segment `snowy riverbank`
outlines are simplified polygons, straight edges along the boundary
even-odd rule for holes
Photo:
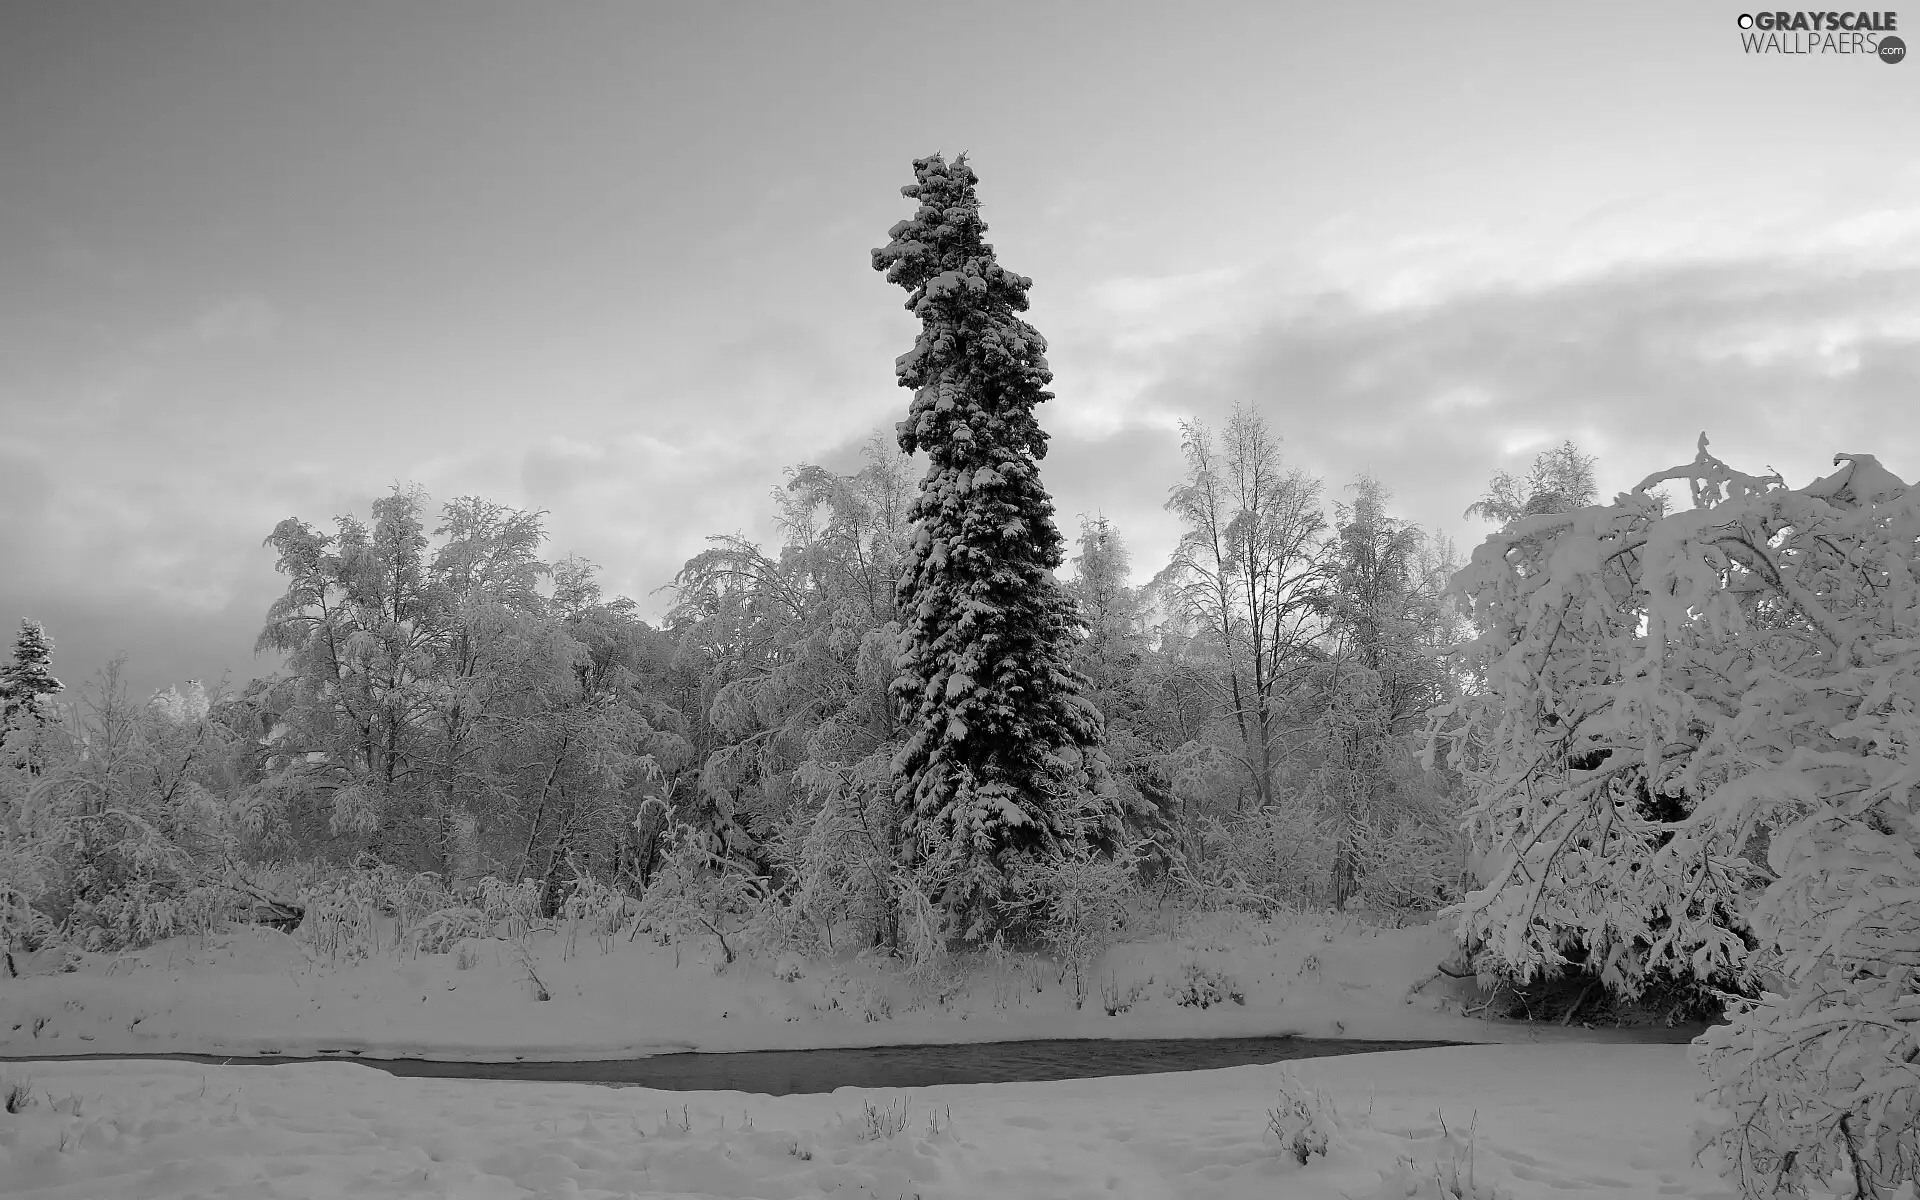
[[[329,962],[293,936],[244,926],[204,938],[176,938],[134,954],[85,956],[73,972],[11,980],[0,991],[0,1056],[15,1058],[105,1053],[322,1054],[485,1060],[614,1058],[683,1050],[787,1049],[1051,1038],[1303,1036],[1477,1042],[1560,1040],[1673,1040],[1674,1032],[1566,1029],[1463,1018],[1472,983],[1433,976],[1452,943],[1435,927],[1379,928],[1350,919],[1309,916],[1262,922],[1222,914],[1183,925],[1178,935],[1115,946],[1090,974],[1082,1006],[1074,1008],[1072,983],[1042,960],[1018,958],[929,982],[910,982],[892,960],[865,958],[826,963],[748,959],[721,966],[711,950],[579,938],[570,951],[560,933],[535,938],[526,959],[505,943],[485,943],[470,953],[433,955],[387,950],[355,963]]]
[[[0,1114],[0,1192],[37,1197],[630,1197],[1268,1197],[1450,1196],[1478,1200],[1587,1193],[1724,1198],[1731,1194],[1688,1151],[1700,1081],[1684,1045],[1591,1044],[1675,1039],[1681,1032],[1566,1029],[1468,1019],[1471,984],[1433,975],[1452,944],[1433,927],[1385,929],[1342,918],[1213,916],[1110,951],[1074,1009],[1072,984],[1038,959],[974,960],[968,973],[914,983],[888,960],[718,962],[694,949],[544,935],[524,948],[493,942],[443,956],[386,950],[352,963],[320,959],[306,942],[258,927],[169,941],[132,955],[84,957],[72,972],[17,979],[0,988],[0,1051],[0,1072],[29,1099],[20,1113]],[[402,1078],[342,1062],[229,1068],[154,1061],[77,1062],[74,1053],[342,1053],[480,1060],[610,1058],[655,1052],[983,1041],[1016,1038],[1283,1035],[1538,1043],[1402,1051],[1179,1074],[787,1096]],[[1297,1164],[1268,1127],[1288,1078],[1325,1093],[1327,1151]]]
[[[33,1198],[294,1197],[702,1197],[1107,1197],[1200,1200],[1283,1195],[1300,1200],[1437,1195],[1456,1178],[1474,1200],[1580,1195],[1723,1198],[1732,1194],[1687,1154],[1697,1080],[1681,1046],[1467,1046],[1310,1060],[1281,1066],[1055,1083],[982,1085],[776,1098],[735,1093],[672,1093],[588,1086],[400,1079],[349,1064],[222,1068],[175,1063],[42,1063],[31,1066],[36,1103],[20,1115],[0,1114],[0,1192]],[[1335,1111],[1327,1152],[1298,1165],[1268,1130],[1268,1115],[1288,1074],[1326,1094]],[[888,1111],[904,1115],[904,1128],[888,1133]]]

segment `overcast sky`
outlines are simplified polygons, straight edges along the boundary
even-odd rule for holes
[[[551,510],[552,555],[581,552],[654,615],[675,568],[713,533],[763,534],[782,467],[809,460],[851,467],[856,444],[905,411],[891,368],[917,329],[867,255],[913,207],[898,194],[916,154],[970,151],[1000,261],[1035,279],[1029,318],[1051,342],[1058,397],[1040,415],[1055,440],[1043,471],[1069,535],[1083,511],[1115,519],[1143,576],[1163,563],[1175,531],[1160,506],[1180,470],[1176,422],[1248,401],[1267,413],[1291,458],[1338,486],[1367,469],[1389,482],[1400,514],[1469,540],[1461,512],[1493,474],[1568,436],[1598,456],[1608,493],[1690,456],[1702,428],[1735,463],[1805,481],[1838,451],[1872,451],[1904,479],[1920,473],[1920,62],[1743,55],[1734,5],[1022,3],[146,3],[23,0],[0,7],[0,624],[43,618],[70,686],[124,651],[134,687],[267,673],[251,642],[280,583],[261,539],[287,515],[329,526],[399,481]]]

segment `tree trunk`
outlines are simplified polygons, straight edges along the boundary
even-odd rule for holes
[[[515,874],[516,882],[525,875],[531,864],[531,857],[544,817],[549,795],[562,766],[568,738],[563,741],[560,752],[556,757],[541,790],[535,814],[519,866]]]
[[[635,823],[635,856],[636,874],[643,888],[650,882],[651,876],[657,864],[659,843],[665,829],[668,814],[664,802],[645,803]]]
[[[463,807],[455,806],[448,816],[448,872],[450,888],[458,895],[477,885],[484,872],[476,817]]]
[[[1333,906],[1337,910],[1344,910],[1348,902],[1357,892],[1357,877],[1355,848],[1350,829],[1351,817],[1343,818],[1339,844],[1336,850],[1333,870],[1332,893]]]

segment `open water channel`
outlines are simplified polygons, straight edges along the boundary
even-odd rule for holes
[[[317,1061],[352,1061],[400,1076],[518,1081],[579,1082],[673,1090],[728,1090],[774,1095],[829,1092],[841,1087],[900,1088],[995,1082],[1026,1082],[1213,1069],[1324,1056],[1434,1047],[1455,1044],[1435,1041],[1375,1041],[1281,1036],[1219,1039],[1053,1040],[717,1053],[668,1053],[633,1059],[561,1062],[462,1062],[327,1055]],[[90,1059],[146,1057],[231,1065],[268,1065],[317,1060],[281,1057],[224,1057],[180,1054],[143,1056],[85,1055]]]

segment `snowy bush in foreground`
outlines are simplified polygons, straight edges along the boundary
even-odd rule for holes
[[[1342,1123],[1329,1097],[1318,1090],[1306,1087],[1289,1067],[1280,1070],[1280,1089],[1276,1104],[1268,1110],[1268,1129],[1278,1140],[1284,1152],[1302,1167],[1315,1155],[1327,1156],[1331,1142],[1342,1133]]]
[[[1485,672],[1485,690],[1459,704],[1458,758],[1477,788],[1473,834],[1496,853],[1492,880],[1457,907],[1465,933],[1522,974],[1558,966],[1568,943],[1583,945],[1606,980],[1630,993],[1655,969],[1752,984],[1762,966],[1781,983],[1755,1000],[1724,992],[1733,1020],[1697,1042],[1697,1056],[1726,1120],[1702,1128],[1698,1143],[1748,1195],[1797,1194],[1844,1171],[1852,1196],[1880,1197],[1920,1174],[1920,651],[1920,495],[1867,455],[1838,455],[1841,470],[1802,489],[1736,471],[1707,453],[1704,435],[1694,463],[1656,474],[1609,506],[1523,518],[1488,540],[1455,585],[1473,600],[1479,636],[1468,657]],[[1649,489],[1670,478],[1690,482],[1695,507],[1668,515]]]
[[[1446,1160],[1403,1154],[1397,1162],[1394,1170],[1383,1179],[1380,1196],[1408,1197],[1412,1200],[1513,1200],[1511,1192],[1477,1176],[1475,1121],[1461,1134],[1446,1128],[1444,1114],[1436,1113],[1441,1125],[1441,1138],[1447,1149]]]
[[[1321,1111],[1315,1102],[1301,1096],[1283,1094],[1280,1105],[1269,1110],[1269,1129],[1281,1143],[1284,1150],[1300,1165],[1305,1165],[1313,1154],[1326,1155],[1328,1147],[1328,1133],[1320,1124]]]

